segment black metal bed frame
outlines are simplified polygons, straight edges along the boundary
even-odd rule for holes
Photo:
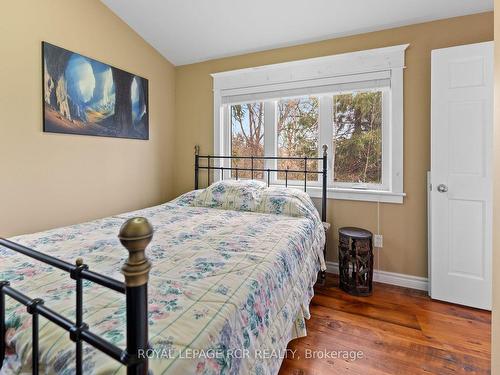
[[[7,347],[5,339],[6,329],[6,295],[24,306],[32,318],[32,374],[39,375],[39,316],[44,317],[69,333],[70,340],[76,343],[76,374],[81,375],[83,371],[83,360],[82,347],[83,341],[127,367],[127,375],[146,375],[148,371],[148,359],[146,353],[148,349],[148,301],[147,286],[151,265],[145,254],[145,250],[153,236],[153,228],[146,218],[137,217],[128,220],[122,225],[118,236],[122,244],[128,251],[128,258],[121,269],[126,281],[121,282],[107,276],[91,271],[81,258],[76,259],[75,265],[0,237],[0,245],[13,251],[49,265],[65,272],[75,281],[76,296],[75,301],[76,306],[75,321],[70,320],[45,305],[41,298],[32,298],[11,287],[9,282],[0,280],[0,371],[3,365]],[[239,172],[250,171],[252,179],[255,172],[267,173],[267,183],[269,187],[271,173],[285,173],[285,186],[288,186],[288,173],[304,173],[304,191],[307,191],[307,175],[312,174],[322,174],[322,221],[326,222],[327,186],[327,146],[323,145],[323,157],[283,157],[257,156],[243,157],[199,155],[199,146],[195,146],[195,189],[199,189],[199,170],[207,170],[207,181],[210,185],[210,170],[221,171],[221,178],[224,179],[224,171],[235,171],[235,178],[239,179]],[[126,296],[126,349],[122,349],[91,332],[83,317],[83,279],[95,283]],[[254,168],[254,160],[304,160],[304,170],[296,170],[273,168]],[[219,159],[251,159],[251,168],[213,166],[210,162]],[[321,170],[308,169],[309,161],[322,161]],[[202,159],[207,159],[207,165],[199,165]]]
[[[85,342],[126,366],[128,375],[146,375],[148,371],[148,361],[145,352],[148,348],[147,282],[151,265],[145,256],[145,250],[152,238],[153,232],[152,227],[146,218],[133,218],[126,221],[120,229],[119,238],[124,247],[128,250],[129,256],[122,268],[122,272],[126,278],[124,283],[89,270],[82,258],[77,258],[75,265],[29,248],[6,239],[0,238],[0,245],[9,249],[67,272],[76,284],[76,322],[70,320],[44,305],[44,301],[39,298],[31,298],[11,287],[9,281],[0,281],[0,369],[2,368],[6,352],[5,295],[26,306],[27,311],[32,317],[32,374],[39,374],[39,316],[44,317],[69,333],[69,337],[76,344],[76,374],[81,375],[83,370],[82,342]],[[83,280],[87,280],[122,294],[126,294],[126,349],[124,350],[105,340],[90,331],[83,318]]]

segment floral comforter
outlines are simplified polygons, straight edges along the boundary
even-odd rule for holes
[[[287,343],[292,339],[306,335],[305,319],[309,318],[308,306],[313,294],[313,288],[320,266],[325,264],[320,252],[324,244],[324,232],[320,222],[306,218],[190,206],[191,197],[187,196],[159,206],[64,228],[12,238],[17,242],[70,262],[81,256],[91,269],[123,281],[119,271],[128,253],[117,240],[118,229],[125,219],[135,216],[146,216],[154,226],[155,235],[146,252],[153,265],[149,285],[149,337],[153,351],[149,353],[151,370],[156,374],[276,374],[279,370]],[[9,280],[12,286],[30,297],[43,297],[46,305],[74,321],[74,281],[65,273],[0,247],[0,280]],[[125,297],[89,282],[84,283],[84,319],[92,331],[120,347],[125,347]],[[9,352],[2,369],[1,374],[31,373],[31,321],[24,308],[7,297],[7,338]],[[41,373],[74,374],[74,345],[66,332],[40,317],[40,357]],[[84,374],[125,374],[126,368],[84,343]]]

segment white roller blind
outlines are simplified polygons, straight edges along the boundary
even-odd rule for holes
[[[271,85],[264,85],[231,89],[221,90],[221,94],[222,104],[230,104],[254,102],[258,101],[300,96],[318,95],[335,92],[343,92],[357,90],[386,88],[390,87],[391,71],[386,71],[374,72],[307,80],[297,81],[292,81],[281,83],[275,83]]]

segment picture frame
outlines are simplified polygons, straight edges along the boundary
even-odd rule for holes
[[[149,140],[149,83],[147,79],[86,56],[43,41],[42,46],[42,75],[43,131],[49,133],[58,133]]]

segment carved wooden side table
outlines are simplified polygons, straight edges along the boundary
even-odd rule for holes
[[[366,296],[371,295],[372,291],[373,269],[373,258],[372,233],[364,229],[352,227],[339,228],[339,285],[341,289],[350,294],[360,296]]]

